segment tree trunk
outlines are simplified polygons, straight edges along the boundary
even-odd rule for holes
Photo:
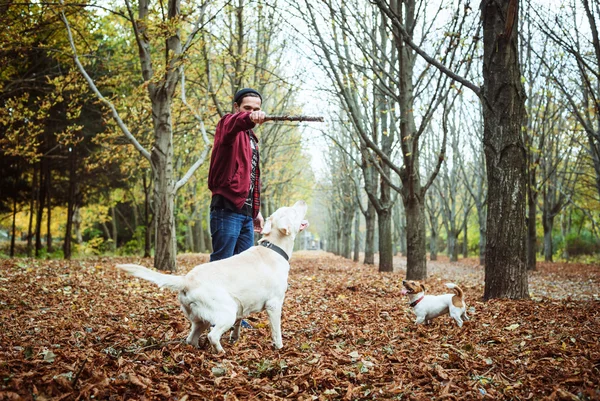
[[[352,239],[353,214],[344,213],[342,220],[342,257],[347,259],[351,259],[352,255],[351,256],[352,250]],[[348,216],[352,216],[350,219]]]
[[[404,204],[406,213],[407,229],[407,273],[406,278],[409,280],[424,280],[427,274],[426,261],[426,251],[425,218],[424,205],[419,202],[415,197]]]
[[[145,236],[144,245],[144,257],[147,258],[151,257],[152,242],[151,235],[152,230],[151,228],[153,219],[150,218],[150,186],[147,182],[146,174],[144,172],[143,176],[144,196],[144,221],[145,229],[144,238]]]
[[[449,229],[447,232],[447,248],[448,246],[447,252],[450,262],[457,262],[458,258],[458,244],[457,233],[454,229]]]
[[[364,264],[372,265],[375,263],[374,260],[375,227],[376,223],[376,213],[375,208],[369,200],[367,207],[367,212],[365,215],[365,223],[366,227],[365,238],[365,245]]]
[[[484,299],[499,298],[512,298],[517,299],[528,298],[528,284],[525,241],[526,237],[525,214],[526,166],[525,151],[521,135],[524,113],[524,96],[517,50],[518,46],[518,0],[499,0],[482,2],[482,14],[484,37],[484,59],[483,68],[484,84],[482,92],[482,100],[484,111],[484,144],[488,182],[487,244],[486,249]]]
[[[531,271],[536,270],[537,239],[536,228],[536,211],[537,195],[534,195],[534,191],[529,188],[528,205],[527,230],[527,268]]]
[[[399,230],[400,242],[399,246],[400,252],[402,256],[407,256],[407,237],[406,222],[406,218],[404,215],[403,220],[404,218],[403,223],[400,227]]]
[[[431,224],[431,228],[430,247],[430,260],[432,261],[436,261],[437,259],[437,253],[438,249],[437,248],[438,237],[437,226],[436,228],[434,224]]]
[[[553,228],[554,218],[550,216],[548,212],[544,211],[543,215],[543,219],[544,243],[544,260],[547,262],[553,262],[553,251],[552,234]]]
[[[117,219],[116,210],[115,212],[116,205],[112,205],[114,206],[111,206],[111,230],[112,234],[111,236],[113,241],[112,244],[112,251],[116,253],[117,249],[118,233],[117,223]]]
[[[17,203],[17,199],[16,194],[13,199],[12,227],[11,232],[12,233],[11,237],[10,252],[9,254],[12,259],[15,255],[15,245],[16,229],[16,225]]]
[[[197,221],[198,227],[197,235],[198,239],[198,252],[205,252],[206,250],[203,225],[203,214],[201,210],[200,213],[200,217]]]
[[[354,244],[353,259],[354,263],[359,261],[360,243],[360,237],[361,239],[360,230],[360,212],[357,210],[355,213],[354,234]]]
[[[569,263],[569,254],[568,249],[567,236],[570,231],[571,225],[571,209],[569,208],[565,213],[561,214],[561,229],[563,240],[563,252],[562,256],[565,261]]]
[[[463,258],[468,258],[468,210],[465,210],[465,212],[462,231],[463,231],[463,243],[462,250]]]
[[[75,235],[75,240],[78,245],[81,245],[83,242],[81,227],[82,219],[80,211],[80,207],[76,206],[74,212],[73,220]]]
[[[391,208],[385,208],[378,212],[378,223],[379,245],[379,272],[393,272],[393,256],[392,233],[392,217]]]
[[[72,243],[72,232],[73,218],[75,206],[75,182],[76,178],[75,148],[70,148],[72,149],[69,155],[69,187],[67,207],[67,219],[66,223],[65,236],[63,244],[63,256],[65,260],[70,260],[72,256],[71,241]]]
[[[50,164],[49,161],[46,165],[46,172],[45,195],[47,198],[47,232],[46,239],[47,257],[53,250],[52,242],[51,221],[52,202],[51,190],[52,186],[51,185],[51,171]]]
[[[208,229],[204,230],[205,235],[205,239],[206,249],[208,253],[212,253],[213,251],[211,238],[210,233],[210,208],[211,207],[207,206],[206,217],[206,226],[207,228]]]
[[[478,208],[479,230],[479,264],[483,267],[485,264],[485,252],[487,245],[487,223],[486,210],[485,206],[481,205]]]
[[[43,214],[43,210],[45,206],[45,197],[43,193],[43,190],[45,186],[45,175],[43,174],[45,161],[42,159],[40,170],[40,180],[36,196],[37,200],[37,214],[36,218],[35,239],[35,256],[38,257],[40,256],[40,252],[42,248],[41,233],[42,222]]]
[[[151,156],[154,178],[154,216],[156,235],[154,266],[158,270],[171,271],[176,271],[176,251],[175,210],[175,179],[173,161],[173,154],[171,110],[171,98],[167,95],[166,90],[161,88],[156,92],[152,104],[155,136]]]
[[[38,176],[37,172],[38,170],[35,164],[33,167],[33,177],[31,197],[30,201],[29,214],[29,219],[27,237],[27,246],[26,248],[27,256],[30,257],[32,256],[33,244],[32,245],[33,234],[32,230],[33,226],[33,217],[35,212],[35,208],[37,199],[37,182]]]

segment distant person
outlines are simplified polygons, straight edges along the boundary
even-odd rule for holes
[[[250,88],[238,90],[233,99],[233,114],[225,114],[217,125],[211,157],[208,179],[208,186],[212,193],[210,209],[210,228],[213,250],[209,261],[221,260],[242,252],[254,245],[254,231],[260,232],[264,224],[264,219],[260,212],[260,176],[258,139],[252,130],[255,126],[264,123],[265,113],[261,111],[262,97],[258,91]]]

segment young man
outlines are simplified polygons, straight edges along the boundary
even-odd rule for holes
[[[217,125],[211,158],[208,179],[208,186],[212,193],[210,220],[210,229],[212,240],[213,252],[210,256],[210,261],[224,259],[244,251],[254,245],[254,231],[260,232],[264,224],[264,219],[260,212],[260,178],[258,140],[252,130],[256,125],[264,123],[265,113],[261,111],[262,98],[259,92],[250,88],[240,89],[235,95],[233,105],[234,113],[223,116]]]

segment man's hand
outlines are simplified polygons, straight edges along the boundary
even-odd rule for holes
[[[262,230],[264,226],[264,219],[261,213],[259,211],[259,213],[253,222],[254,227],[254,231],[260,233]]]
[[[255,124],[261,124],[264,122],[266,115],[263,111],[252,111],[249,117]]]

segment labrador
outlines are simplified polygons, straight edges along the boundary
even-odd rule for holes
[[[305,201],[298,201],[291,207],[282,207],[266,220],[258,246],[254,246],[243,252],[229,258],[196,266],[184,276],[163,274],[138,265],[130,264],[121,264],[116,267],[134,276],[153,282],[159,286],[179,291],[179,301],[183,312],[192,325],[186,343],[197,346],[201,334],[212,326],[207,337],[214,351],[218,353],[224,352],[220,342],[221,335],[230,328],[234,327],[231,337],[232,343],[239,339],[240,324],[242,319],[252,313],[266,310],[269,318],[272,342],[277,349],[283,348],[281,329],[281,315],[290,267],[288,260],[292,253],[296,235],[309,225],[305,218],[307,207]]]

